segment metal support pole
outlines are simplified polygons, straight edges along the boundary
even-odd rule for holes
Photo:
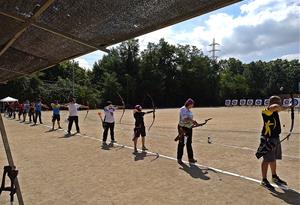
[[[11,150],[9,144],[6,132],[2,117],[1,113],[0,116],[0,129],[3,142],[3,143],[5,150],[8,162],[11,167],[15,168],[14,162],[12,156]],[[19,204],[20,205],[24,205],[23,198],[21,192],[20,186],[18,180],[17,176],[14,183],[16,187],[16,192]]]

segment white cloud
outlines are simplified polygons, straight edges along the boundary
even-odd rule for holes
[[[248,61],[260,59],[268,60],[276,53],[269,49],[279,49],[285,46],[284,53],[289,49],[285,47],[289,45],[295,50],[295,44],[300,43],[300,30],[299,32],[300,22],[299,5],[296,1],[274,0],[254,0],[247,2],[240,7],[240,14],[236,16],[226,13],[220,13],[210,14],[205,23],[199,26],[195,26],[192,30],[177,31],[172,27],[165,28],[140,37],[139,38],[142,44],[140,48],[145,49],[148,42],[157,42],[161,38],[165,38],[170,44],[187,44],[194,45],[200,48],[206,53],[210,49],[208,46],[214,37],[217,42],[221,44],[221,50],[220,54],[222,58],[233,57],[241,58],[241,60]],[[279,57],[285,54],[276,51]]]
[[[101,51],[94,51],[94,52],[84,55],[74,59],[75,62],[76,60],[79,64],[79,66],[85,69],[89,69],[91,70],[93,66],[93,64],[97,61],[102,58],[102,57],[105,53]]]
[[[280,57],[282,59],[286,59],[290,61],[291,60],[297,59],[300,60],[300,53],[295,53],[297,54],[290,54],[284,55]]]
[[[91,68],[88,61],[85,59],[84,60],[84,55],[83,57],[75,58],[74,61],[78,62],[79,66],[85,69],[91,69]]]
[[[214,37],[220,45],[221,52],[217,54],[222,58],[235,57],[247,62],[255,60],[269,60],[293,53],[300,53],[300,11],[300,4],[293,0],[249,0],[240,6],[240,13],[236,14],[216,11],[206,16],[208,16],[204,23],[198,23],[201,25],[196,25],[189,29],[179,30],[174,26],[167,27],[157,31],[138,37],[141,51],[147,47],[148,42],[157,42],[162,38],[172,44],[187,44],[194,45],[203,50],[205,54],[209,55],[208,50],[210,50],[209,45]],[[102,57],[104,54],[92,54],[78,58],[81,65],[87,68],[91,68],[94,62]],[[183,27],[191,22],[183,22],[180,27]],[[198,17],[199,19],[204,17]]]

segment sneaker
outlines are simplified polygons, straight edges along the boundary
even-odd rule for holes
[[[142,148],[143,152],[144,151],[148,150],[144,145]]]
[[[58,127],[58,129],[62,129],[62,127]]]
[[[181,159],[177,159],[177,163],[181,165],[184,164],[182,160]]]
[[[102,146],[107,146],[107,143],[106,142],[102,142]]]
[[[283,185],[287,185],[287,182],[286,182],[282,180],[276,175],[277,176],[273,176],[272,178],[272,182],[276,183],[274,184]]]
[[[138,152],[137,148],[134,148],[134,153],[138,153]]]
[[[271,185],[267,179],[263,179],[261,183],[261,185],[265,187],[270,190],[275,190],[275,188]]]
[[[189,159],[189,163],[196,163],[198,161],[194,159]]]
[[[111,140],[111,143],[117,143],[117,141],[115,140]]]

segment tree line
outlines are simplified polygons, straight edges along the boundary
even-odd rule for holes
[[[266,98],[271,95],[280,93],[280,88],[283,87],[285,93],[296,92],[298,82],[300,82],[300,67],[299,60],[290,61],[279,59],[267,62],[261,61],[246,63],[234,58],[224,60],[214,61],[204,54],[199,48],[189,45],[172,45],[163,39],[156,43],[149,43],[146,49],[141,51],[137,38],[122,43],[116,47],[112,48],[110,53],[105,55],[94,64],[91,70],[82,69],[77,62],[67,61],[46,70],[41,71],[28,76],[23,76],[0,87],[0,97],[12,96],[22,101],[27,99],[33,101],[39,98],[44,102],[51,102],[56,99],[65,103],[73,94],[74,87],[74,95],[79,103],[88,104],[93,108],[102,106],[107,100],[111,100],[116,104],[122,104],[117,92],[121,95],[129,108],[136,104],[140,104],[145,107],[151,107],[151,103],[146,96],[150,94],[154,100],[157,107],[177,107],[182,105],[187,98],[192,97],[196,102],[196,106],[216,106],[223,105],[225,99],[258,98]],[[73,84],[73,70],[74,72],[74,85]]]

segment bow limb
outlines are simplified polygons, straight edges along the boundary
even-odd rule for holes
[[[291,102],[291,125],[289,131],[289,132],[285,138],[284,138],[279,142],[282,142],[287,139],[287,141],[292,134],[293,129],[294,125],[294,98],[292,93],[290,94]]]
[[[155,121],[155,105],[153,99],[150,95],[151,94],[147,94],[147,95],[150,99],[152,104],[153,115],[153,119],[151,124],[150,125],[148,129],[149,132],[150,130],[153,125]]]
[[[119,120],[119,123],[121,123],[123,117],[125,112],[125,102],[121,95],[120,96],[119,92],[116,92],[119,97],[121,100],[123,108],[123,111],[121,116]]]
[[[86,114],[84,118],[84,122],[86,120],[89,112],[89,103],[87,101],[87,106],[88,108]]]
[[[291,101],[291,126],[289,132],[289,137],[291,135],[293,130],[294,124],[294,98],[292,92],[290,95],[292,103]]]

